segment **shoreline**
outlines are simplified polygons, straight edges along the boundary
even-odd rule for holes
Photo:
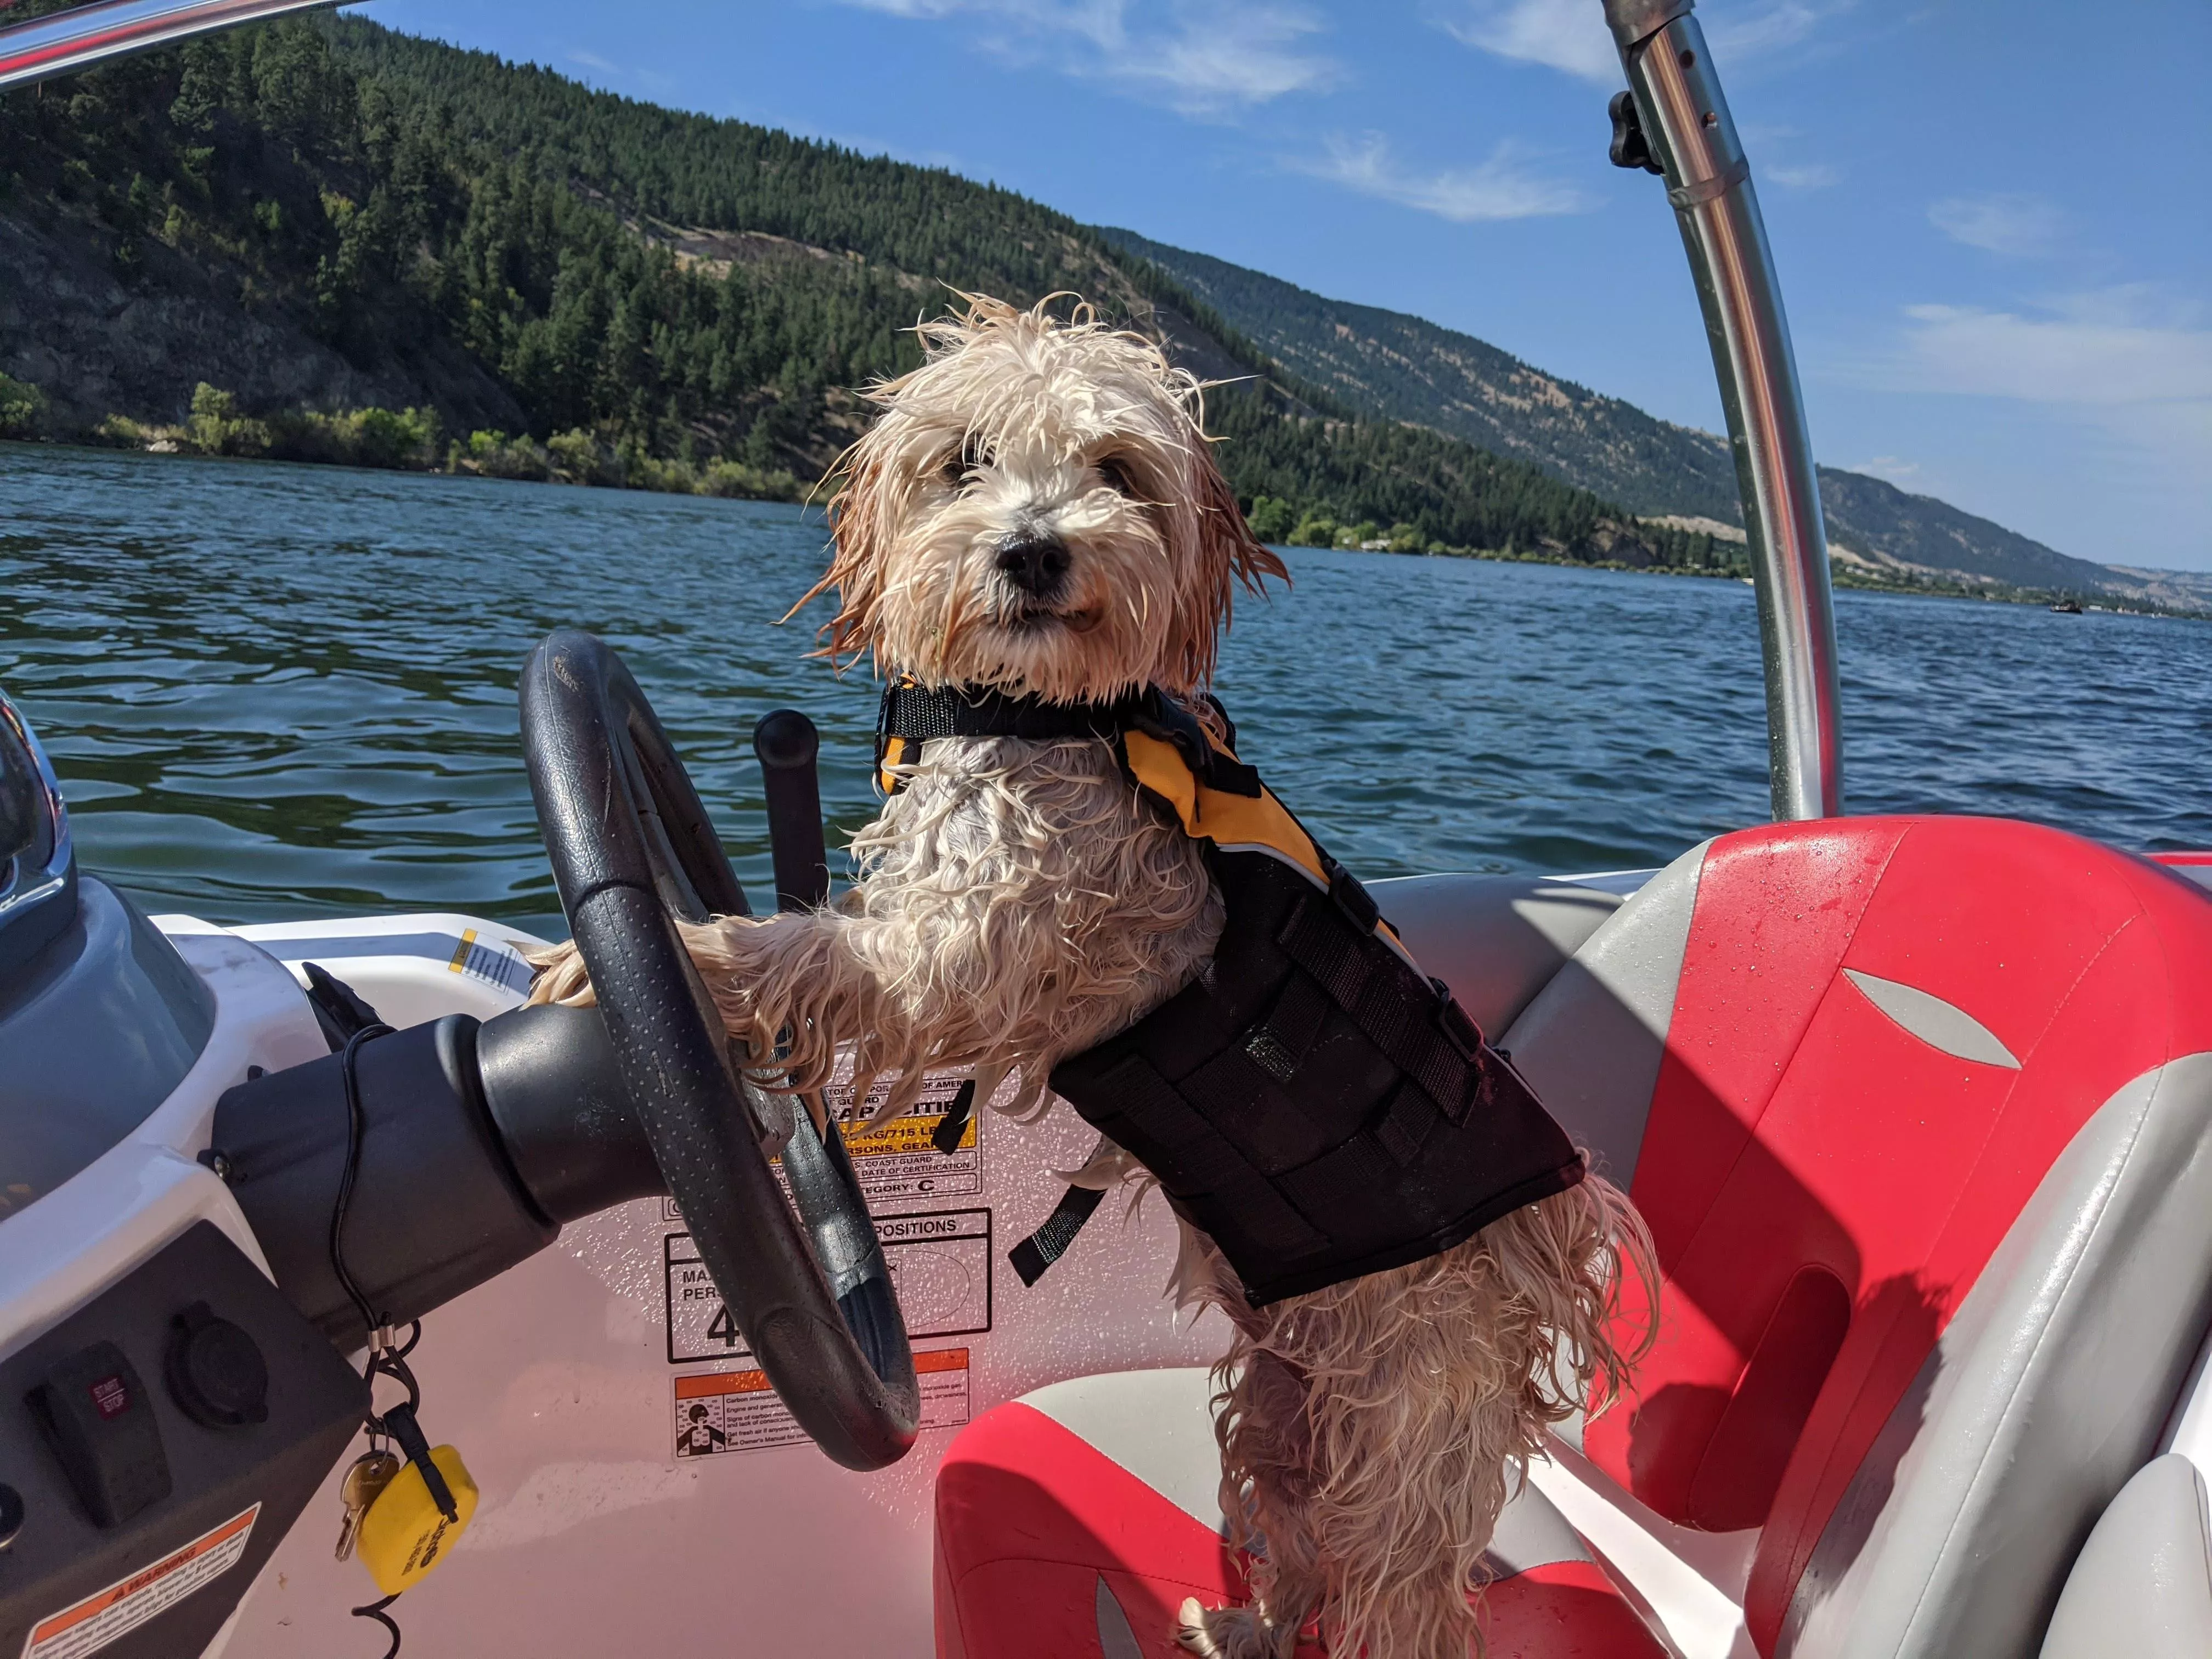
[[[1943,581],[1888,582],[1872,580],[1831,555],[1831,586],[1856,592],[1902,599],[1950,599],[2047,609],[2062,601],[2078,602],[2083,613],[2138,616],[2186,621],[2212,622],[2212,610],[2165,605],[2154,601],[2124,601],[2086,591],[2025,589],[1993,582],[1988,587]],[[1269,544],[1289,550],[1373,553],[1387,556],[1474,559],[1493,562],[1532,564],[1688,580],[1752,582],[1741,566],[1721,568],[1634,564],[1620,560],[1586,560],[1567,555],[1496,550],[1452,550],[1442,552],[1335,547],[1315,548],[1304,543]]]
[[[506,454],[454,441],[441,460],[422,455],[380,462],[325,454],[222,453],[194,446],[184,428],[141,426],[127,440],[120,431],[106,435],[0,437],[0,453],[11,447],[327,468],[351,472],[380,472],[764,502],[806,507],[815,495],[789,473],[767,474],[724,462],[702,469],[690,462],[647,460],[641,466],[617,453],[604,453],[607,465],[570,471],[554,459],[556,452],[523,440],[507,441],[510,452],[526,444],[540,465],[516,471],[501,465]],[[2021,588],[1992,581],[1987,586],[1939,579],[1895,582],[1874,580],[1831,554],[1831,586],[1888,597],[1952,599],[2036,607],[2071,600],[2090,613],[2212,621],[2212,610],[2169,605],[2149,600],[2121,600],[2090,591]],[[1310,544],[1280,542],[1268,544],[1294,550],[1370,552],[1403,557],[1457,558],[1706,580],[1750,582],[1742,566],[1695,567],[1576,557],[1565,552],[1476,549],[1314,548]],[[627,462],[624,477],[614,477],[614,468]]]

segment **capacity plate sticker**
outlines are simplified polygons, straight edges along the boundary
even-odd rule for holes
[[[236,1564],[244,1554],[261,1505],[257,1504],[167,1557],[34,1624],[27,1638],[21,1659],[80,1659],[105,1647],[173,1607]]]
[[[685,1375],[674,1378],[675,1456],[681,1459],[763,1449],[804,1442],[808,1437],[773,1391],[763,1371],[747,1370]],[[969,1349],[958,1348],[915,1352],[914,1358],[920,1389],[921,1427],[925,1430],[964,1425],[969,1416]]]
[[[992,1321],[992,1217],[987,1209],[872,1217],[910,1337],[920,1339],[976,1334],[990,1330]],[[742,1357],[750,1352],[699,1256],[690,1233],[672,1233],[664,1239],[667,1353],[671,1364]]]
[[[977,1137],[982,1103],[973,1101],[973,1079],[949,1074],[929,1078],[914,1109],[896,1120],[870,1130],[861,1127],[888,1097],[890,1080],[878,1080],[864,1104],[854,1104],[850,1085],[832,1085],[823,1091],[825,1103],[847,1133],[847,1147],[864,1195],[872,1206],[889,1200],[977,1195],[983,1188]],[[964,1089],[972,1105],[958,1139],[947,1151],[936,1143],[955,1101]]]
[[[954,1073],[929,1079],[915,1107],[899,1119],[870,1130],[863,1126],[887,1097],[890,1082],[879,1079],[862,1107],[854,1106],[849,1085],[832,1085],[823,1091],[825,1103],[846,1133],[846,1146],[866,1200],[872,1206],[896,1200],[926,1200],[979,1195],[984,1188],[978,1143],[980,1112],[963,1106],[961,1133],[947,1146],[939,1145],[947,1119],[964,1090],[973,1103],[972,1079]],[[663,1199],[664,1218],[678,1223],[683,1219],[672,1199]],[[780,1158],[770,1164],[780,1183],[783,1178]]]

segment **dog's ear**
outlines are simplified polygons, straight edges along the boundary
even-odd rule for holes
[[[1240,583],[1249,592],[1260,593],[1266,577],[1290,580],[1283,562],[1253,536],[1232,490],[1215,463],[1204,438],[1196,438],[1193,448],[1193,497],[1196,516],[1197,562],[1194,578],[1174,620],[1165,667],[1179,681],[1172,689],[1188,694],[1209,684],[1217,660],[1219,635],[1230,623],[1234,588]]]
[[[840,666],[877,647],[878,612],[883,596],[886,562],[896,507],[889,498],[893,466],[886,445],[876,440],[880,425],[849,448],[835,471],[840,483],[826,509],[833,538],[833,557],[823,577],[791,609],[785,620],[829,589],[837,590],[839,611],[821,630],[823,643],[817,653]]]

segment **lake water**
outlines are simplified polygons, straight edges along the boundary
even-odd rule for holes
[[[64,776],[84,863],[161,908],[227,922],[373,910],[457,908],[561,930],[519,751],[514,683],[531,645],[559,624],[591,628],[622,651],[683,751],[759,908],[773,900],[750,726],[773,706],[804,708],[823,729],[824,805],[847,833],[874,813],[868,773],[876,692],[864,669],[841,679],[805,655],[827,607],[776,625],[821,568],[822,522],[788,507],[470,480],[0,445],[0,681],[27,710]],[[1766,816],[1764,719],[1752,592],[1743,584],[1387,555],[1292,550],[1293,588],[1239,608],[1218,687],[1242,731],[1242,750],[1340,858],[1369,878],[1437,870],[1581,871],[1658,865],[1700,838]],[[2134,848],[2212,847],[2212,623],[1839,592],[1838,601],[1850,809],[1991,813],[2037,819]]]

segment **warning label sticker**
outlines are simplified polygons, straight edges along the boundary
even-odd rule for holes
[[[971,1209],[872,1218],[910,1337],[923,1339],[988,1332],[992,1325],[992,1217],[988,1210]],[[667,1354],[672,1364],[742,1357],[749,1351],[688,1233],[669,1233],[664,1240]]]
[[[949,1073],[928,1079],[918,1104],[907,1115],[872,1130],[860,1127],[888,1098],[890,1080],[878,1080],[864,1103],[855,1104],[850,1085],[834,1085],[823,1091],[825,1103],[847,1133],[847,1148],[863,1192],[872,1206],[884,1201],[975,1195],[984,1189],[977,1139],[981,1103],[975,1102],[973,1079]],[[947,1132],[948,1115],[963,1121],[957,1139]]]
[[[823,1090],[824,1101],[845,1132],[847,1147],[865,1199],[872,1208],[886,1202],[980,1195],[984,1188],[978,1140],[980,1113],[974,1102],[972,1079],[957,1073],[930,1077],[916,1107],[899,1119],[873,1129],[860,1127],[887,1097],[890,1082],[881,1079],[872,1088],[866,1102],[856,1107],[850,1086],[834,1085]],[[672,1200],[664,1200],[664,1216],[672,1222],[682,1219]],[[948,1119],[960,1124],[957,1136],[950,1132]],[[780,1182],[783,1179],[779,1159],[772,1166]]]
[[[21,1659],[76,1659],[100,1650],[178,1603],[236,1564],[244,1554],[261,1505],[256,1504],[167,1557],[34,1624],[27,1637]]]
[[[746,1370],[680,1376],[673,1380],[675,1455],[683,1460],[802,1443],[807,1437],[775,1394],[763,1371]],[[969,1419],[969,1349],[957,1348],[915,1352],[914,1358],[920,1388],[921,1427],[926,1430],[963,1425]]]

